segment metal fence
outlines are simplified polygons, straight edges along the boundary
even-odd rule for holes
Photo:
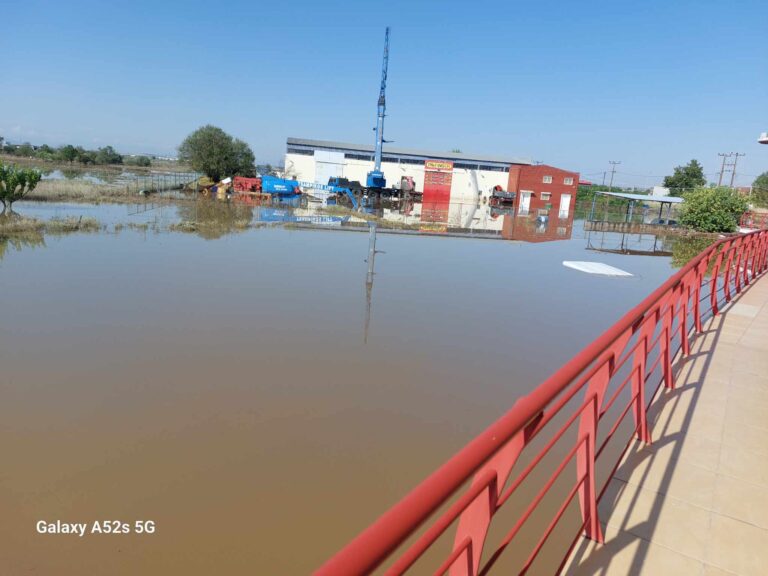
[[[761,229],[768,228],[768,212],[745,212],[740,219],[740,225],[742,228],[755,229]]]
[[[125,190],[128,195],[137,194],[141,192],[150,193],[159,193],[179,190],[195,182],[200,178],[201,174],[193,172],[160,172],[143,175],[136,175],[130,179],[126,179],[115,184],[117,186],[124,186]]]
[[[703,319],[717,314],[721,306],[767,269],[768,231],[764,230],[721,240],[706,249],[614,325],[529,394],[518,400],[510,411],[485,430],[315,572],[321,576],[367,574],[380,567],[387,574],[400,574],[429,561],[429,573],[457,576],[488,574],[517,540],[521,530],[536,511],[545,508],[546,518],[537,524],[529,547],[520,554],[520,563],[504,572],[527,573],[555,530],[565,529],[568,544],[554,556],[555,568],[546,572],[561,572],[580,535],[602,542],[603,538],[597,505],[633,439],[649,444],[652,432],[646,416],[649,408],[658,400],[660,387],[674,388],[673,360],[677,354],[689,355],[691,335],[702,330]],[[534,476],[534,489],[514,505],[511,518],[506,513],[503,529],[491,531],[493,519],[519,494],[521,484]],[[560,493],[552,489],[556,482],[565,483]],[[579,512],[569,517],[565,513],[570,506]],[[448,546],[435,545],[447,537]]]

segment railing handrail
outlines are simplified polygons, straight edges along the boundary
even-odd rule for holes
[[[664,297],[680,286],[685,276],[725,243],[735,241],[733,236],[718,240],[689,262],[620,319],[528,394],[518,399],[510,410],[470,442],[393,506],[316,571],[317,575],[367,574],[376,568],[407,539],[502,447],[536,418],[580,375],[598,360],[621,336],[641,324],[647,313],[660,304]],[[766,231],[758,230],[737,237],[746,238]]]

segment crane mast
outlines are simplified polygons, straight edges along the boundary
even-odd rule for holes
[[[376,135],[374,159],[374,169],[367,176],[367,188],[386,188],[386,182],[384,175],[381,169],[382,149],[384,141],[383,133],[384,129],[384,122],[386,107],[386,101],[385,96],[389,51],[389,40],[390,28],[386,27],[380,92],[377,107],[377,122],[375,130]]]

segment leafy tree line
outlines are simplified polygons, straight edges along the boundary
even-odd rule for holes
[[[19,145],[9,144],[0,136],[0,151],[6,154],[23,158],[32,158],[48,162],[57,162],[73,164],[78,163],[85,166],[90,165],[125,165],[149,167],[152,162],[149,156],[125,156],[119,153],[111,146],[102,147],[95,150],[87,150],[81,146],[74,146],[70,144],[54,147],[46,144],[35,146],[28,142]]]

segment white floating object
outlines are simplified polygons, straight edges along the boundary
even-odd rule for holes
[[[587,273],[620,277],[631,277],[633,274],[612,266],[600,262],[584,261],[563,261],[564,266]]]

